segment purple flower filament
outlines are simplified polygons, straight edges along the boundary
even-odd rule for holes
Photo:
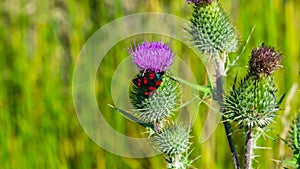
[[[170,67],[173,63],[174,55],[170,48],[169,48],[168,44],[163,44],[162,41],[158,41],[160,42],[143,42],[143,43],[139,45],[129,49],[129,52],[132,57],[133,61],[137,66],[140,71],[143,71],[150,70],[156,73],[159,72],[163,72],[169,69]]]

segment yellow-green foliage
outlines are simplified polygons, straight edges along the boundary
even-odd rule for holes
[[[72,73],[75,62],[84,43],[96,30],[113,20],[137,12],[164,12],[176,15],[188,20],[192,12],[192,7],[183,0],[144,0],[124,0],[80,1],[42,0],[38,1],[26,0],[5,0],[0,2],[0,169],[7,169],[90,169],[94,168],[101,169],[156,169],[163,168],[165,164],[161,156],[144,159],[133,159],[116,156],[99,148],[85,133],[79,123],[72,103],[71,88]],[[281,50],[284,55],[282,63],[284,67],[275,73],[275,79],[281,92],[288,92],[293,83],[299,83],[300,29],[299,23],[300,13],[300,4],[298,0],[242,0],[236,1],[226,0],[220,1],[224,7],[231,15],[243,42],[247,38],[252,26],[257,25],[249,45],[238,64],[233,70],[229,72],[228,82],[232,81],[238,69],[240,75],[245,75],[247,62],[253,48],[264,42]],[[114,70],[121,61],[128,56],[126,50],[134,40],[141,41],[145,38],[166,41],[170,41],[170,45],[178,57],[183,59],[191,69],[200,84],[204,84],[206,75],[205,69],[198,57],[187,47],[175,40],[157,35],[141,35],[124,40],[111,49],[104,59],[98,72],[96,84],[97,100],[101,105],[112,104],[110,84]],[[193,165],[199,168],[233,168],[223,128],[220,126],[215,133],[206,143],[198,144],[198,139],[206,117],[208,108],[202,105],[192,132],[195,149],[191,155],[191,160],[201,154],[201,156]],[[137,124],[129,121],[108,106],[102,106],[101,111],[110,125],[120,132],[133,137],[140,137],[144,129]],[[260,168],[279,168],[272,159],[278,159],[278,146],[277,142],[262,140],[260,145],[272,147],[272,150],[265,150],[258,159]],[[290,103],[292,112],[296,112],[299,107],[300,99],[298,92]],[[274,133],[282,133],[281,119],[277,118],[276,126],[271,126]],[[188,112],[197,110],[185,110]],[[243,148],[239,146],[241,153]]]

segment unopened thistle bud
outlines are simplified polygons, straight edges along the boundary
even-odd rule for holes
[[[161,84],[154,90],[148,92],[142,87],[138,87],[136,84],[132,83],[130,87],[130,100],[132,104],[135,109],[135,113],[139,118],[142,121],[146,123],[155,123],[161,121],[170,116],[176,111],[177,111],[180,104],[180,87],[177,81],[167,76],[163,76]],[[142,78],[142,73],[139,73],[138,76]]]
[[[187,1],[195,3],[194,7],[194,11],[191,20],[191,25],[188,30],[192,42],[202,53],[207,55],[211,57],[219,57],[222,53],[226,53],[235,52],[238,47],[238,39],[236,31],[229,18],[217,0],[189,0]]]
[[[180,86],[176,80],[167,75],[167,71],[173,63],[174,55],[173,53],[167,44],[163,44],[160,40],[160,42],[145,42],[140,45],[129,51],[132,57],[133,61],[137,66],[140,72],[136,76],[132,81],[130,88],[129,94],[130,100],[132,104],[135,109],[135,113],[142,122],[149,123],[155,123],[159,122],[172,115],[176,111],[179,106],[180,100]]]
[[[250,129],[256,127],[262,128],[272,123],[277,115],[277,112],[282,101],[283,97],[279,99],[277,96],[277,92],[273,78],[270,76],[277,68],[281,59],[281,55],[272,48],[270,47],[266,47],[263,43],[262,46],[253,50],[252,52],[252,56],[249,62],[249,72],[247,76],[239,83],[234,83],[232,90],[226,97],[225,102],[225,116],[229,119],[237,122],[240,127],[245,127]]]
[[[155,144],[158,150],[165,154],[169,160],[178,160],[182,157],[183,153],[187,152],[191,144],[189,141],[190,136],[189,135],[189,129],[180,124],[172,124],[163,129],[163,131],[156,136],[154,138]]]
[[[257,80],[253,78],[248,76],[243,80],[239,84],[235,83],[231,91],[225,100],[225,110],[224,114],[227,119],[232,120],[237,122],[240,127],[251,128],[257,127],[262,128],[272,123],[277,115],[277,111],[279,110],[280,101],[278,101],[276,94],[277,92],[273,79],[270,77],[261,80]]]
[[[282,57],[281,54],[274,50],[274,49],[275,48],[266,46],[265,47],[264,42],[261,47],[255,48],[257,49],[252,50],[252,55],[250,60],[249,61],[249,72],[251,76],[255,76],[257,78],[265,77],[270,75],[280,66],[279,64]]]

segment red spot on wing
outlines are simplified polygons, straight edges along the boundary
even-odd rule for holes
[[[152,80],[155,78],[155,74],[154,73],[150,73],[149,75],[149,79]]]
[[[160,86],[161,82],[162,83],[161,79],[159,82],[158,80],[155,84],[157,87]]]
[[[141,85],[141,79],[137,79],[137,86],[140,87]]]
[[[151,85],[148,89],[151,91],[156,90],[156,88],[152,86]]]
[[[136,86],[140,87],[141,83],[141,79],[137,78],[135,78],[134,80],[133,78],[133,82]]]
[[[144,77],[143,83],[146,85],[148,82],[149,81],[145,78],[147,77]]]
[[[133,82],[139,89],[139,91],[143,94],[145,98],[148,98],[152,96],[160,85],[161,85],[162,81],[162,77],[164,72],[160,72],[156,73],[152,71],[148,70],[145,72],[140,72],[143,74],[138,75],[133,81]]]

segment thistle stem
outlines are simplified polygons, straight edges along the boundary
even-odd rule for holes
[[[245,169],[251,169],[251,159],[253,147],[252,143],[253,141],[253,129],[248,129],[248,130],[246,129],[247,134],[246,139],[246,143],[245,141],[246,146],[245,153]]]
[[[223,92],[224,94],[223,87],[223,78],[222,74],[224,73],[224,68],[225,67],[217,65],[219,66],[216,66],[216,89],[217,97],[219,104],[220,108],[220,112],[224,112],[224,103]],[[232,158],[234,162],[235,168],[236,169],[240,169],[240,165],[236,151],[233,138],[232,138],[230,130],[230,125],[222,115],[222,119],[224,126],[226,134],[226,135],[230,149]]]

